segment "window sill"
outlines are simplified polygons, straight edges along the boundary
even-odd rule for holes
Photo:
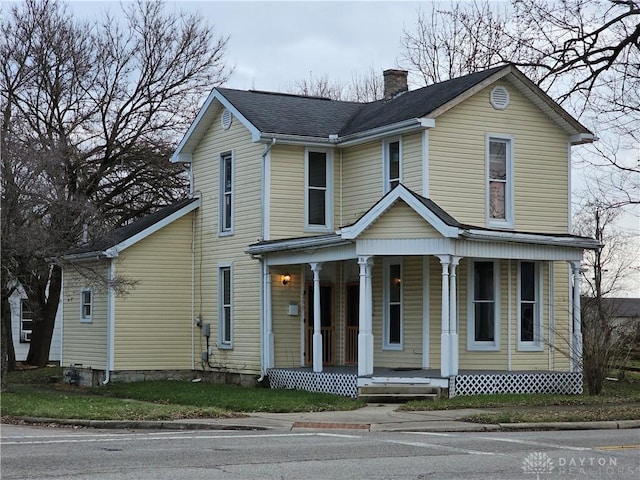
[[[234,235],[234,231],[223,231],[218,233],[218,237],[227,237],[232,236]]]
[[[525,343],[521,344],[519,343],[517,347],[517,351],[526,352],[540,352],[544,351],[544,349],[542,345],[531,343],[532,344],[527,344]]]
[[[304,229],[305,232],[310,233],[332,233],[333,229],[327,226],[318,226],[306,225]]]
[[[496,352],[500,351],[500,345],[498,344],[480,344],[475,343],[471,344],[467,344],[467,351],[479,351]]]
[[[382,346],[382,350],[385,351],[385,350],[392,351],[399,351],[403,350],[403,345],[401,344],[383,344]]]
[[[217,347],[220,350],[233,350],[233,345],[229,344],[218,344]]]

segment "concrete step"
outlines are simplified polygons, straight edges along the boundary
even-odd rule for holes
[[[368,401],[383,403],[390,403],[405,402],[411,400],[435,400],[441,396],[441,389],[437,387],[427,386],[399,384],[400,385],[372,385],[360,387],[358,398]]]

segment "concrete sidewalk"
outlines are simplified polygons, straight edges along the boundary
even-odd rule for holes
[[[411,412],[407,411],[397,411],[398,404],[369,404],[362,408],[350,411],[313,412],[303,413],[252,413],[237,417],[208,419],[189,419],[173,421],[113,421],[91,420],[68,420],[33,418],[23,418],[24,423],[67,425],[98,428],[134,429],[229,430],[278,430],[282,431],[332,429],[371,431],[402,431],[453,432],[533,430],[571,430],[640,428],[640,419],[636,420],[591,422],[563,422],[507,424],[482,424],[466,422],[460,419],[475,414],[496,412],[500,409],[466,409]]]

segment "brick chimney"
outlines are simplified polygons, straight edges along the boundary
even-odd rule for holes
[[[384,85],[384,98],[389,99],[408,90],[408,85],[407,80],[408,72],[405,70],[390,69],[383,71]]]

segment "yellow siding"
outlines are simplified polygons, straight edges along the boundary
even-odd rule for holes
[[[403,137],[402,183],[408,188],[420,194],[422,193],[422,132],[404,136]]]
[[[192,333],[191,304],[192,260],[191,247],[193,214],[189,214],[175,221],[123,251],[117,259],[116,274],[137,281],[135,287],[128,295],[116,299],[114,370],[192,369]]]
[[[513,155],[514,167],[514,228],[519,230],[556,233],[566,233],[568,229],[568,137],[545,115],[509,84],[504,84],[510,93],[511,101],[507,109],[502,111],[493,109],[489,102],[490,86],[436,119],[436,127],[429,132],[429,157],[430,197],[460,222],[481,225],[485,222],[485,138],[486,133],[513,135],[514,141]]]
[[[282,146],[276,145],[271,150],[271,204],[270,208],[271,224],[271,239],[295,237],[310,235],[304,232],[305,184],[305,147]]]
[[[343,204],[342,225],[352,224],[365,213],[375,203],[382,197],[382,142],[378,141],[346,149],[342,153]]]
[[[552,333],[554,337],[553,366],[554,370],[563,371],[568,371],[570,368],[570,353],[569,344],[571,319],[570,300],[569,266],[567,262],[554,262],[554,270],[555,278],[554,283],[555,297],[554,301],[555,321],[555,326]]]
[[[65,365],[80,364],[84,367],[104,370],[107,362],[107,343],[108,339],[107,326],[107,293],[105,285],[97,285],[84,276],[85,271],[87,275],[108,278],[108,267],[109,261],[80,263],[78,267],[70,266],[64,268],[63,307],[64,326],[63,331],[63,348],[62,361]],[[92,288],[93,306],[92,323],[80,323],[80,296],[82,288]]]
[[[275,367],[299,367],[301,363],[301,331],[303,306],[301,302],[301,276],[298,269],[293,269],[280,268],[271,268],[272,307],[272,324],[275,354],[274,359]],[[288,316],[289,303],[298,303],[298,316]],[[281,276],[287,272],[291,274],[291,281],[287,286],[282,285]]]
[[[217,117],[193,154],[194,191],[201,196],[202,202],[196,223],[196,315],[200,315],[204,323],[211,323],[211,344],[215,347],[218,336],[218,266],[222,263],[231,263],[233,280],[233,350],[214,349],[214,354],[210,361],[217,369],[242,373],[257,373],[260,369],[260,288],[261,279],[260,264],[244,253],[248,245],[254,243],[261,235],[261,176],[263,145],[252,143],[250,132],[236,119],[229,130],[223,130]],[[229,236],[218,236],[219,186],[219,154],[233,150],[235,165],[234,201],[235,217],[234,234]],[[200,367],[200,352],[204,347],[204,342],[199,332],[195,332],[198,337],[195,354],[196,368]]]
[[[409,206],[402,201],[398,201],[386,212],[365,232],[359,237],[363,239],[390,239],[395,238],[404,239],[427,238],[438,238],[442,236]]]

